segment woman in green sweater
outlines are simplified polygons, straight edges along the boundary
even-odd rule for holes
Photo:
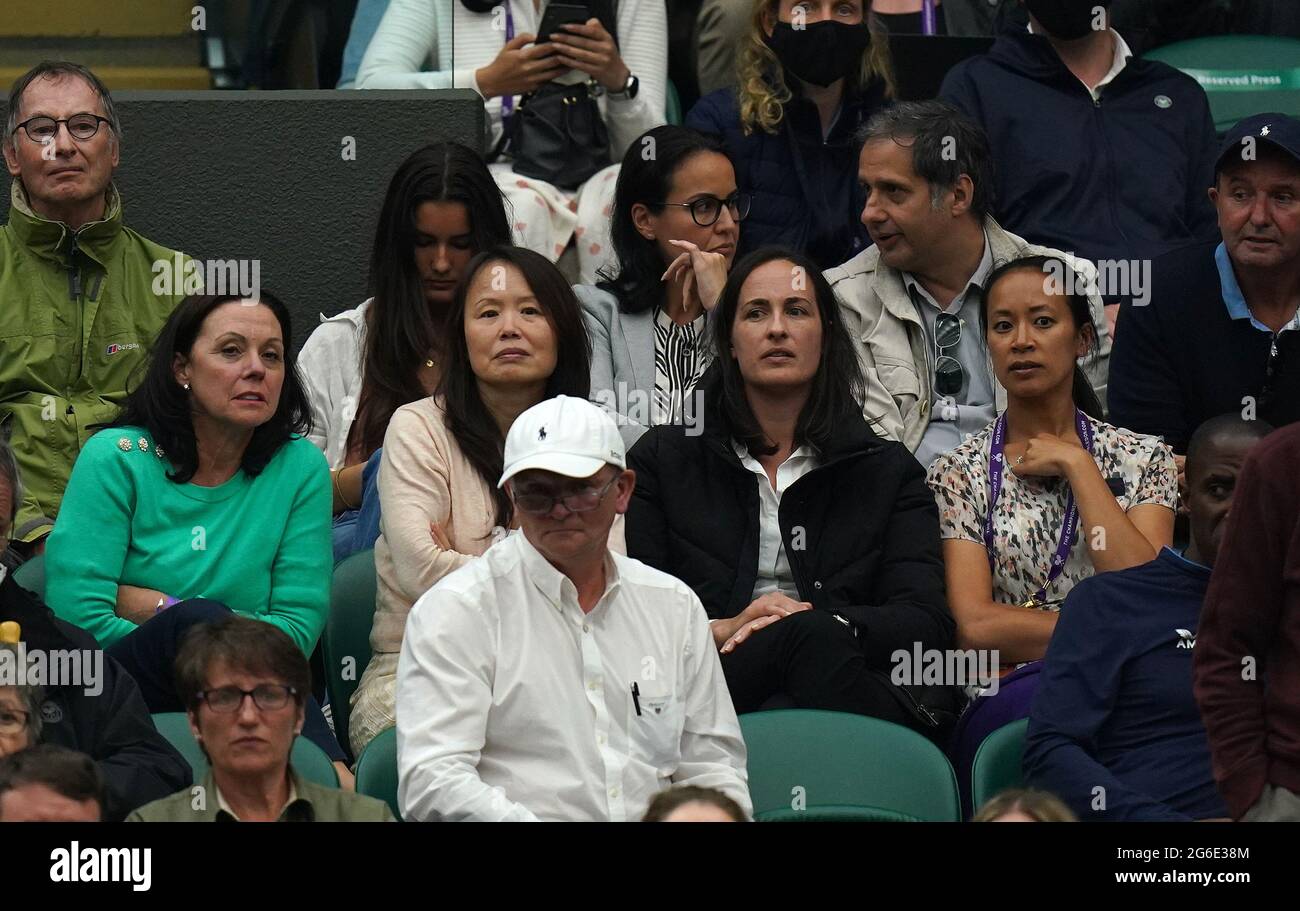
[[[331,489],[325,457],[305,436],[310,427],[309,408],[293,362],[289,312],[277,298],[264,292],[256,302],[228,296],[190,296],[173,311],[157,340],[144,376],[115,422],[89,439],[75,463],[62,508],[46,550],[46,599],[58,616],[84,629],[137,680],[152,712],[184,711],[175,691],[172,662],[187,629],[233,612],[265,621],[283,631],[309,656],[326,621],[331,573]],[[340,761],[342,753],[314,699],[308,703],[304,734]]]

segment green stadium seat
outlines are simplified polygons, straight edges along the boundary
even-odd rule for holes
[[[681,125],[683,122],[683,112],[681,108],[680,98],[673,82],[669,79],[666,83],[666,123],[673,125]]]
[[[152,714],[152,719],[157,730],[178,750],[191,766],[195,781],[201,780],[208,773],[209,765],[190,729],[187,713],[182,712]],[[296,772],[306,780],[326,787],[339,788],[337,773],[327,754],[317,745],[299,735],[295,741],[291,753],[290,762]]]
[[[14,581],[27,590],[37,595],[43,599],[45,588],[44,555],[40,554],[31,558],[18,567],[13,574]]]
[[[379,733],[364,748],[355,768],[356,786],[358,793],[384,800],[397,818],[402,819],[398,804],[398,776],[396,746],[396,728],[389,728]]]
[[[1166,63],[1196,78],[1208,95],[1216,128],[1222,134],[1242,119],[1253,114],[1274,111],[1300,117],[1300,40],[1269,36],[1231,35],[1194,39],[1163,46],[1147,52],[1145,58]]]
[[[989,800],[1004,790],[1021,787],[1023,783],[1022,764],[1028,719],[1022,719],[1010,723],[989,734],[978,747],[972,765],[972,802],[976,812]]]
[[[377,586],[373,550],[367,549],[351,555],[337,565],[333,573],[330,611],[322,637],[322,643],[327,689],[335,733],[344,750],[350,752],[348,726],[350,714],[350,699],[371,656],[369,638],[373,621]]]
[[[827,711],[794,709],[758,712],[739,716],[748,752],[749,787],[756,821],[855,819],[910,821],[959,821],[960,807],[956,776],[943,752],[923,736],[902,726],[865,716]]]

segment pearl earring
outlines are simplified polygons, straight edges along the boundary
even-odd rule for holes
[[[182,386],[183,389],[188,392],[190,389],[190,384],[188,383],[183,383]]]

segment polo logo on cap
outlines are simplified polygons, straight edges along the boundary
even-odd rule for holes
[[[539,441],[545,441],[547,434],[544,426],[540,428],[539,427],[538,438]]]
[[[1169,96],[1162,94],[1155,96],[1154,102],[1156,106],[1162,109],[1169,109],[1173,104],[1172,100]]]
[[[1267,125],[1262,128],[1260,132],[1260,136],[1265,137],[1269,136],[1271,132],[1271,125]]]

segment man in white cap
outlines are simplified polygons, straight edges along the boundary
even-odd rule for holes
[[[635,483],[616,424],[601,408],[582,399],[557,395],[521,413],[506,436],[502,480],[513,501],[523,531],[497,542],[480,558],[444,578],[417,601],[409,614],[397,672],[396,703],[400,808],[406,820],[638,820],[655,793],[675,783],[717,788],[751,812],[745,768],[745,748],[703,607],[690,588],[675,578],[608,549],[608,535],[616,515],[626,512]]]

